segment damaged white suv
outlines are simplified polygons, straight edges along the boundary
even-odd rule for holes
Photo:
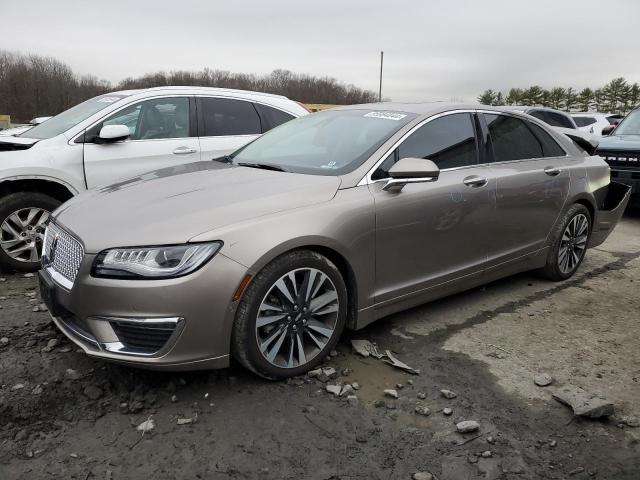
[[[50,213],[62,203],[84,190],[165,167],[221,157],[236,150],[265,132],[291,119],[308,114],[306,107],[283,96],[245,91],[202,87],[160,87],[141,90],[120,91],[92,98],[32,128],[20,135],[0,138],[0,268],[7,270],[34,271],[39,268],[44,229]]]

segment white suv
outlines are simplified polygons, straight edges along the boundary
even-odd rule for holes
[[[616,125],[624,117],[618,114],[611,114],[596,112],[576,112],[571,114],[579,129],[586,132],[599,136],[602,136],[602,129],[611,125]]]
[[[83,190],[113,183],[119,180],[164,167],[221,157],[236,150],[270,129],[291,119],[309,113],[305,106],[281,96],[245,91],[198,87],[160,87],[148,89],[114,92],[90,99],[32,128],[18,136],[0,137],[0,268],[28,271],[38,270],[45,223],[50,213],[62,203]]]

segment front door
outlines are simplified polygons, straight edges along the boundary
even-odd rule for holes
[[[194,118],[191,111],[192,107],[189,96],[150,99],[131,105],[112,114],[99,124],[89,129],[95,136],[103,125],[125,125],[129,128],[130,136],[127,140],[109,143],[84,143],[84,159],[85,175],[88,188],[106,185],[147,172],[165,167],[173,166],[200,160],[200,145],[196,133]]]
[[[491,165],[492,175],[497,181],[496,215],[491,223],[486,223],[494,235],[490,246],[488,267],[512,261],[537,251],[544,246],[548,236],[562,209],[568,194],[570,180],[569,165],[570,159],[556,141],[538,125],[523,119],[504,114],[488,114],[483,114],[489,133],[493,156]]]
[[[487,218],[495,214],[495,181],[491,178],[490,167],[478,165],[477,145],[472,115],[468,113],[452,113],[433,119],[417,129],[390,155],[372,175],[372,180],[379,180],[369,186],[375,200],[376,218],[376,303],[380,304],[402,296],[418,292],[466,275],[480,272],[487,261],[487,246],[492,236],[485,228]],[[396,161],[407,156],[433,160],[441,170],[439,178],[431,183],[407,184],[399,193],[382,190],[388,170]]]

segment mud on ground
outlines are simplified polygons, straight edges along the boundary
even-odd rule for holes
[[[640,417],[640,215],[628,215],[608,243],[590,252],[578,275],[565,283],[548,283],[531,274],[520,275],[390,317],[359,332],[345,334],[336,355],[325,362],[339,373],[330,383],[359,383],[357,406],[325,392],[325,383],[305,376],[282,383],[265,382],[235,366],[220,372],[172,373],[146,372],[89,359],[54,329],[45,311],[40,311],[35,279],[8,274],[0,289],[0,365],[0,479],[96,478],[100,479],[185,478],[228,479],[408,479],[418,471],[430,472],[440,480],[479,479],[640,479],[640,430],[624,423],[626,417]],[[615,417],[600,421],[574,418],[569,408],[550,398],[554,387],[571,383],[615,402]],[[422,372],[412,376],[374,359],[357,357],[350,349],[349,338],[365,338],[395,352],[400,359]],[[462,420],[478,420],[481,430],[470,434],[456,434],[455,423]],[[556,383],[544,388],[534,385],[533,376],[541,371],[552,375]],[[135,426],[151,418],[156,427],[143,435]],[[397,388],[399,400],[383,396],[383,389]],[[429,407],[429,417],[414,413],[417,404]],[[458,395],[449,401],[440,394],[441,389],[450,389]],[[454,409],[451,417],[443,414],[444,407]]]

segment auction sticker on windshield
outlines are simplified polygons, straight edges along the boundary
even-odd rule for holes
[[[392,120],[397,121],[407,116],[406,114],[397,113],[391,112],[370,112],[366,114],[365,113],[364,117],[378,118]]]

